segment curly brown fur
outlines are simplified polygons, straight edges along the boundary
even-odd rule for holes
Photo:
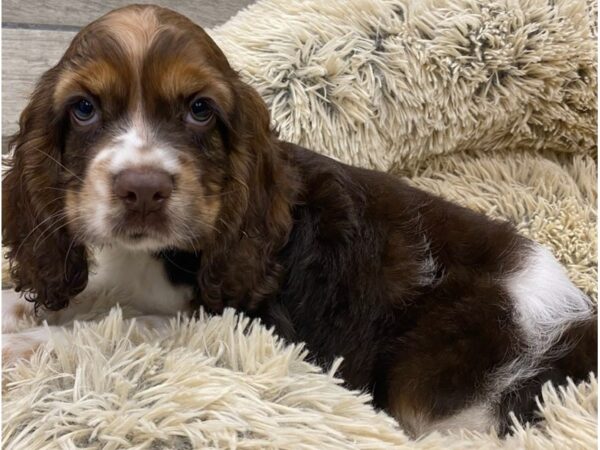
[[[55,68],[44,75],[33,94],[30,102],[21,115],[19,123],[20,130],[8,143],[14,154],[5,161],[6,171],[2,184],[3,196],[3,244],[8,250],[7,255],[10,265],[10,272],[17,291],[24,292],[26,299],[51,310],[57,310],[66,307],[69,300],[85,288],[87,281],[87,263],[85,247],[76,241],[74,236],[66,227],[66,218],[64,214],[64,191],[72,174],[60,163],[61,155],[62,122],[47,119],[54,116],[52,109],[52,94],[58,72]]]
[[[263,300],[274,294],[278,290],[281,267],[275,256],[285,243],[292,226],[291,207],[299,185],[295,171],[290,167],[287,156],[278,145],[269,126],[269,116],[265,105],[256,92],[241,83],[237,83],[236,97],[240,99],[240,104],[233,119],[231,140],[229,144],[244,151],[232,153],[229,168],[231,174],[222,190],[234,193],[225,197],[218,226],[218,238],[204,248],[199,277],[201,303],[215,311],[221,311],[225,306],[242,307],[253,309]]]

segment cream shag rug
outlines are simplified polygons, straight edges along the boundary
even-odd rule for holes
[[[485,213],[513,221],[523,233],[549,246],[566,266],[574,282],[596,300],[597,296],[596,239],[597,160],[596,153],[596,2],[581,0],[366,0],[308,1],[262,0],[211,33],[243,77],[256,87],[270,105],[280,136],[354,164],[386,170],[408,177],[414,184]],[[100,323],[86,323],[54,336],[54,341],[31,360],[4,371],[3,447],[14,449],[63,448],[238,448],[335,449],[344,448],[471,449],[502,448],[506,449],[595,448],[597,437],[597,380],[558,390],[547,384],[540,402],[541,423],[533,427],[517,424],[506,441],[492,434],[431,435],[411,442],[390,417],[373,411],[366,396],[342,388],[333,367],[325,374],[307,362],[302,348],[283,344],[262,326],[228,312],[222,317],[202,317],[196,322],[175,319],[169,336],[155,337],[142,334],[116,310]]]

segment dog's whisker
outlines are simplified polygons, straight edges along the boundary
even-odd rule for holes
[[[64,227],[80,219],[77,214],[78,209],[73,209],[74,217],[70,220],[56,227],[54,227],[66,217],[68,217],[69,213],[65,211],[57,220],[50,225],[50,227],[40,234],[40,235],[33,244],[33,248],[36,249],[38,245],[42,243],[51,236]]]
[[[69,255],[72,249],[76,239],[76,235],[74,235],[67,250],[64,261],[63,268],[65,277],[65,281],[68,281],[66,277],[67,277],[68,269],[68,263],[67,265]]]
[[[81,182],[85,182],[77,175],[57,160],[53,156],[37,147],[34,147],[35,150],[45,155],[58,165],[64,170],[71,175]]]
[[[239,191],[237,190],[230,190],[232,191],[220,192],[222,193],[213,194],[201,195],[201,198],[205,198],[222,197],[233,194],[235,194]]]
[[[44,187],[41,189],[39,190],[53,190],[65,192],[70,193],[76,193],[78,192],[74,189],[60,188],[59,187],[47,186],[48,187]],[[67,196],[63,197],[66,198],[66,197]]]
[[[21,244],[20,244],[15,253],[15,259],[19,254],[19,253],[22,248],[27,242],[30,237],[41,227],[46,223],[51,220],[57,219],[60,220],[60,218],[66,216],[67,212],[65,211],[58,211],[47,218],[40,222],[33,228],[29,232],[22,240]]]

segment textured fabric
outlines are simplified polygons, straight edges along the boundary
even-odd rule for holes
[[[3,448],[28,450],[46,448],[159,449],[237,448],[242,449],[278,448],[353,449],[436,449],[527,448],[543,450],[550,448],[595,448],[597,382],[573,386],[558,392],[549,385],[545,387],[543,412],[548,424],[534,428],[517,427],[514,435],[504,441],[493,435],[442,436],[435,433],[418,442],[410,441],[389,416],[374,411],[367,403],[369,397],[343,388],[333,375],[336,363],[327,374],[305,361],[306,353],[300,346],[286,346],[257,322],[252,323],[229,310],[221,317],[201,316],[197,322],[173,319],[170,331],[160,337],[139,331],[135,325],[123,320],[119,310],[113,310],[104,321],[78,324],[75,329],[53,334],[53,341],[30,361],[20,363],[4,372],[3,421]]]
[[[243,77],[260,91],[270,107],[280,136],[353,164],[385,170],[407,178],[415,185],[496,217],[510,219],[523,233],[550,247],[567,268],[573,281],[593,298],[597,297],[596,209],[596,3],[579,0],[414,0],[294,1],[262,0],[211,33]],[[224,317],[201,317],[198,322],[175,322],[167,337],[143,336],[114,310],[104,322],[83,324],[54,336],[54,342],[30,360],[4,372],[3,441],[5,448],[79,447],[84,448],[324,448],[504,449],[596,448],[597,380],[558,390],[546,384],[540,405],[543,421],[534,427],[516,426],[506,441],[492,434],[431,435],[411,442],[387,415],[373,412],[365,396],[342,388],[332,373],[322,373],[307,362],[301,348],[285,346],[261,326],[227,312]]]
[[[236,16],[213,34],[234,65],[258,90],[271,106],[274,119],[283,138],[358,165],[387,169],[394,165],[413,166],[429,156],[468,150],[535,149],[592,154],[596,152],[596,2],[580,0],[402,0],[304,1],[271,0],[261,2]]]

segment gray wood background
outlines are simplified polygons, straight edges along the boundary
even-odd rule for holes
[[[177,11],[187,16],[200,25],[209,28],[223,23],[241,9],[255,1],[253,0],[193,0],[151,1],[137,0],[133,1],[107,0],[3,0],[2,8],[2,152],[6,151],[7,137],[16,132],[19,114],[25,105],[35,83],[42,73],[56,63],[79,28],[113,9],[132,3],[154,3]]]

